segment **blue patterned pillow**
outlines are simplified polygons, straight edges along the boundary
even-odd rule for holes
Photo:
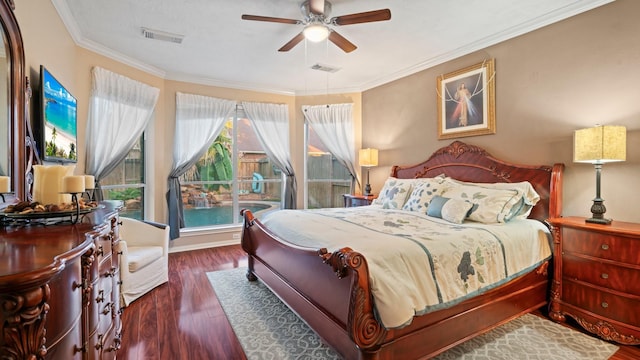
[[[461,200],[448,198],[436,195],[434,196],[429,205],[427,211],[427,215],[434,217],[441,218],[452,223],[461,224],[468,215],[473,205],[472,203]]]
[[[382,205],[383,208],[396,209],[401,209],[403,206],[407,197],[411,190],[412,184],[412,180],[408,179],[400,179],[389,177],[385,182],[385,183],[377,198],[371,203],[374,205]]]
[[[443,184],[444,178],[437,177],[435,178],[426,178],[414,180],[412,191],[401,210],[420,212],[420,213],[426,214],[430,202],[434,196],[443,194],[446,186]]]

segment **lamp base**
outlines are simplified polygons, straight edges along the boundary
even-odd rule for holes
[[[585,221],[585,222],[590,223],[594,223],[598,224],[609,225],[612,223],[612,219],[598,218],[587,218]]]
[[[371,187],[369,183],[367,183],[364,190],[364,194],[363,195],[367,196],[371,195]]]

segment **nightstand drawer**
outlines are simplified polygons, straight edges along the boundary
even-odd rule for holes
[[[583,309],[613,320],[617,320],[626,324],[634,326],[640,326],[640,311],[636,310],[640,308],[640,297],[636,296],[624,296],[588,287],[565,279],[562,286],[562,295],[563,301]]]
[[[563,276],[565,279],[578,280],[615,290],[640,296],[640,272],[636,269],[593,261],[565,254],[563,257]]]
[[[372,202],[376,197],[375,195],[361,195],[343,194],[345,207],[351,207],[366,206],[371,204]]]
[[[640,243],[637,239],[611,235],[585,230],[570,228],[563,228],[563,251],[577,253],[610,260],[619,261],[631,264],[637,264],[640,251]]]

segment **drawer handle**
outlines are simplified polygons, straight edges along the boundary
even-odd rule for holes
[[[602,302],[601,305],[603,308],[607,308],[609,306],[607,302]]]
[[[602,279],[608,279],[609,275],[606,273],[602,273],[601,276]]]
[[[97,251],[97,254],[98,256],[102,256],[104,253],[103,247],[102,245],[100,246],[99,247]]]
[[[607,244],[602,244],[601,247],[602,250],[607,250],[609,249],[609,245]]]
[[[96,298],[96,303],[99,303],[104,301],[104,290],[100,290],[99,293],[99,294]]]
[[[107,303],[105,306],[105,307],[102,312],[102,314],[107,315],[111,310],[111,303]]]

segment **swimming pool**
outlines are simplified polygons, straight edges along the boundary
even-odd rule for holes
[[[233,224],[233,207],[230,203],[229,205],[216,206],[208,208],[185,208],[184,213],[185,227],[202,227],[227,224]],[[240,209],[246,208],[254,213],[274,207],[270,204],[250,203],[242,203],[238,205]]]

